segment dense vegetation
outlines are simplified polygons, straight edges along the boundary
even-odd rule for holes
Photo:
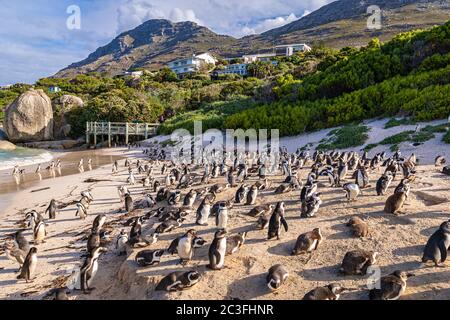
[[[338,129],[333,130],[328,134],[329,138],[319,144],[317,148],[319,150],[328,150],[343,149],[355,147],[363,145],[367,141],[369,137],[368,133],[370,130],[367,126],[359,125],[349,125]]]
[[[450,115],[450,21],[444,25],[425,31],[415,31],[401,34],[384,44],[375,38],[364,48],[344,48],[338,51],[317,45],[311,52],[276,59],[276,63],[256,63],[249,66],[250,77],[246,78],[235,75],[228,75],[213,79],[201,72],[179,81],[168,68],[155,73],[146,72],[141,78],[123,77],[105,78],[97,74],[81,75],[73,79],[46,78],[37,82],[36,87],[46,89],[53,85],[59,86],[63,91],[50,97],[55,98],[63,94],[73,94],[83,98],[86,107],[70,111],[69,117],[74,136],[80,135],[84,129],[85,122],[100,120],[142,122],[156,122],[163,116],[164,120],[158,132],[167,134],[178,128],[185,128],[192,131],[194,120],[203,120],[203,129],[216,128],[244,129],[255,128],[279,129],[282,136],[358,122],[368,118],[408,116],[408,120],[391,120],[386,127],[444,118]],[[0,108],[10,102],[21,92],[16,88],[0,91]],[[222,60],[216,68],[223,68],[228,62]]]

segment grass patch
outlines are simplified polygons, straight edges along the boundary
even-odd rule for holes
[[[448,130],[450,126],[447,124],[440,124],[442,125],[433,126],[429,125],[423,128],[422,131],[433,133],[446,133]]]
[[[360,146],[364,144],[367,140],[369,138],[368,133],[370,130],[367,126],[359,125],[349,125],[338,129],[332,130],[327,136],[331,137],[324,142],[319,144],[317,148],[319,150],[324,150],[343,149]]]
[[[364,151],[368,152],[378,146],[380,144],[376,144],[377,143],[373,144],[369,144],[364,147]]]
[[[443,141],[448,144],[450,144],[450,129],[443,137]]]
[[[399,126],[402,125],[411,125],[415,124],[415,121],[409,118],[395,119],[397,118],[392,118],[385,124],[384,128],[386,129]]]
[[[173,147],[176,143],[173,141],[169,139],[164,141],[163,141],[160,143],[161,147],[165,148],[166,147],[168,146]]]
[[[403,142],[409,141],[410,138],[414,131],[405,131],[392,136],[386,138],[381,141],[380,144],[384,145],[395,144],[397,145]]]

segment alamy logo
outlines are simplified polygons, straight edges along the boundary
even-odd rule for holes
[[[79,6],[75,5],[72,5],[67,8],[66,13],[70,15],[67,19],[66,21],[66,25],[69,30],[80,30],[81,28],[81,10]]]
[[[367,14],[369,14],[370,15],[367,21],[367,28],[370,30],[378,30],[382,28],[382,16],[380,7],[376,5],[372,5],[367,8]]]

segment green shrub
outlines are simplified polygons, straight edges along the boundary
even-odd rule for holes
[[[329,139],[325,142],[318,145],[317,150],[324,150],[343,149],[360,146],[366,142],[368,138],[368,133],[370,130],[367,126],[359,125],[350,125],[332,131]]]
[[[396,119],[397,118],[392,118],[385,124],[384,128],[386,129],[398,126],[405,125],[412,125],[416,123],[412,120],[408,118]]]

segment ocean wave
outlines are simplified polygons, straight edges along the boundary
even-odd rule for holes
[[[48,152],[34,149],[17,148],[16,150],[12,151],[0,151],[0,170],[12,169],[16,164],[20,167],[36,164],[47,162],[51,161],[53,158],[52,154]]]

